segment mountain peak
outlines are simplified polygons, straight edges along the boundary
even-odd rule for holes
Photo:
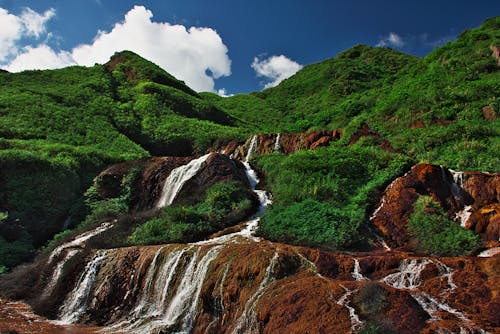
[[[196,97],[200,97],[197,93],[186,85],[184,82],[177,79],[169,73],[157,65],[145,59],[132,51],[124,50],[125,51],[116,52],[104,66],[105,69],[109,72],[119,71],[125,74],[126,79],[131,82],[144,81],[149,81],[173,87]]]

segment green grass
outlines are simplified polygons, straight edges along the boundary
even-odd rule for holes
[[[439,205],[429,196],[420,196],[414,206],[414,211],[410,217],[408,228],[411,234],[415,237],[417,244],[417,248],[427,254],[438,256],[459,256],[469,254],[479,247],[479,236],[470,231],[463,228],[450,219]]]
[[[240,222],[252,212],[253,206],[253,194],[240,182],[225,182],[215,184],[208,189],[203,199],[197,204],[190,206],[172,206],[164,208],[160,216],[152,219],[142,224],[135,229],[129,239],[132,244],[156,244],[176,242],[191,242],[200,240],[217,231]]]

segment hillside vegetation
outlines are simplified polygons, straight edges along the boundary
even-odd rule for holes
[[[417,162],[441,164],[453,169],[496,171],[500,170],[499,101],[500,83],[499,60],[492,56],[492,46],[500,47],[500,16],[486,21],[481,27],[463,32],[457,40],[438,48],[422,59],[389,49],[358,45],[322,62],[309,65],[277,86],[260,92],[223,98],[211,93],[197,93],[154,64],[129,51],[116,53],[107,64],[90,67],[69,67],[64,69],[15,73],[0,72],[0,266],[10,267],[28,258],[66,223],[72,228],[84,220],[91,210],[84,202],[83,195],[97,173],[109,164],[154,155],[196,155],[230,140],[243,140],[253,133],[272,132],[293,132],[322,129],[343,129],[343,138],[329,147],[313,152],[298,152],[289,156],[278,154],[257,158],[255,162],[268,176],[267,184],[275,203],[263,219],[260,233],[270,238],[295,243],[344,247],[360,240],[360,229],[384,186]],[[168,215],[156,222],[156,227],[173,225]],[[197,213],[206,218],[210,211],[205,208]]]

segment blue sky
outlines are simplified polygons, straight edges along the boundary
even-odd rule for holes
[[[422,57],[435,47],[453,39],[465,29],[479,26],[484,19],[500,14],[500,0],[455,1],[441,0],[399,1],[353,0],[349,1],[259,0],[248,1],[204,0],[163,1],[95,0],[0,0],[0,68],[16,71],[31,68],[55,68],[75,64],[90,66],[105,61],[118,49],[130,49],[155,62],[199,91],[217,91],[228,94],[244,93],[270,87],[299,70],[302,66],[329,58],[358,43],[386,46]]]

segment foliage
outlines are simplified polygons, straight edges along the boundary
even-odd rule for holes
[[[425,253],[440,256],[458,256],[468,254],[475,250],[479,245],[479,237],[471,231],[463,228],[452,221],[438,204],[429,196],[420,196],[414,206],[414,211],[410,217],[410,221],[408,225],[409,231],[416,239],[418,247]]]
[[[337,248],[347,246],[360,238],[360,228],[366,220],[366,215],[383,186],[409,168],[412,163],[411,159],[401,155],[389,153],[379,148],[356,145],[348,147],[333,145],[327,148],[320,148],[314,151],[300,151],[288,156],[277,154],[259,157],[255,163],[264,170],[267,175],[266,181],[273,196],[273,205],[267,210],[260,224],[259,233],[269,239],[304,244],[319,244]]]
[[[249,215],[253,207],[252,200],[252,193],[246,189],[244,185],[240,182],[227,182],[215,184],[208,189],[203,200],[198,204],[191,206],[172,206],[164,208],[160,216],[152,219],[137,227],[130,237],[130,241],[134,244],[154,244],[174,242],[189,242],[199,240],[220,229],[234,224],[239,222],[244,218]]]
[[[358,226],[351,223],[349,217],[345,212],[326,203],[322,203],[313,199],[307,199],[300,202],[294,203],[286,207],[274,206],[266,211],[265,218],[260,222],[259,233],[264,235],[269,239],[284,242],[312,245],[322,244],[338,248],[346,246],[353,242],[357,235]]]

